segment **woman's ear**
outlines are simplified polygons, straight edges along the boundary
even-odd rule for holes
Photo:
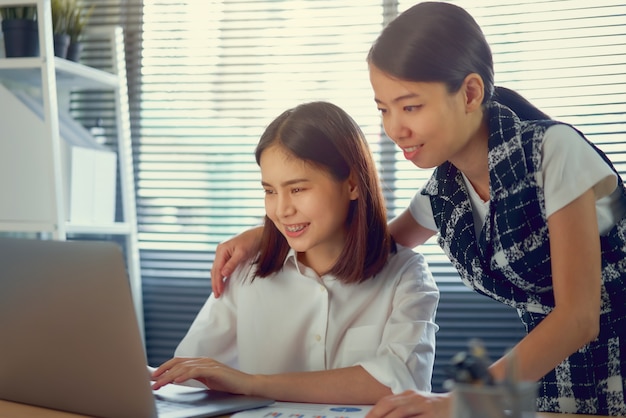
[[[355,178],[354,172],[351,172],[351,173],[347,181],[348,189],[350,200],[357,200],[359,196],[358,184]]]
[[[483,101],[485,93],[484,81],[480,75],[476,73],[472,73],[465,77],[462,88],[465,94],[465,102],[466,110],[469,112],[475,111],[477,109],[481,108]]]

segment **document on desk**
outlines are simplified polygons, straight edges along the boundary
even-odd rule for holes
[[[276,402],[268,406],[240,412],[233,414],[231,418],[364,418],[373,405],[352,405],[330,404],[296,403],[286,402]]]

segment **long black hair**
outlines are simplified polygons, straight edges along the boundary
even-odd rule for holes
[[[483,79],[485,91],[483,105],[493,100],[511,108],[522,120],[550,119],[548,116],[515,91],[502,87],[496,87],[494,83],[494,73],[492,52],[480,27],[469,13],[462,8],[453,4],[441,2],[422,2],[413,6],[402,13],[385,27],[369,51],[367,61],[385,73],[402,80],[422,82],[443,82],[450,93],[457,92],[468,74],[476,73]]]

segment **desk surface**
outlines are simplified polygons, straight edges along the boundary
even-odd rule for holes
[[[0,400],[0,417],[23,418],[85,418],[85,416],[76,414],[54,410],[28,405],[2,400]],[[536,418],[599,418],[599,416],[568,414],[537,413]]]
[[[4,400],[0,400],[0,417],[25,418],[83,418],[84,416],[72,413],[43,408],[29,405],[12,402]]]

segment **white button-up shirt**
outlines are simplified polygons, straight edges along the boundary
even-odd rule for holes
[[[378,275],[359,284],[344,284],[331,275],[320,277],[311,269],[298,262],[296,253],[292,250],[287,256],[282,271],[266,278],[256,278],[252,281],[254,266],[247,263],[230,277],[227,289],[218,300],[212,294],[200,311],[175,353],[176,357],[209,357],[245,372],[253,374],[275,374],[279,373],[324,370],[361,365],[376,379],[396,393],[409,389],[430,391],[437,326],[433,321],[440,294],[422,255],[398,245],[398,252],[390,256],[388,263]]]

